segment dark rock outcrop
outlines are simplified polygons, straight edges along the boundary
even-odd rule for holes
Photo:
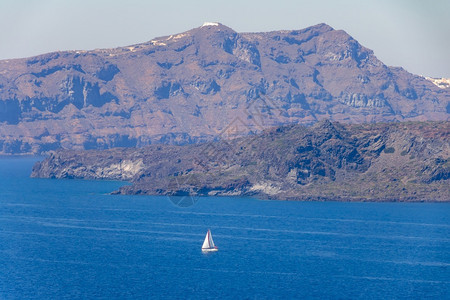
[[[180,195],[219,195],[256,196],[262,198],[296,200],[394,201],[450,201],[450,126],[448,122],[418,122],[347,125],[322,121],[311,127],[292,125],[269,129],[260,134],[236,139],[182,146],[164,145],[153,145],[142,148],[116,149],[96,151],[59,150],[34,166],[32,177],[63,178],[111,179],[132,181],[132,185],[125,186],[115,193],[132,194]]]

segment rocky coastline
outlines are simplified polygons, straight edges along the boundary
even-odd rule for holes
[[[450,122],[417,122],[362,124],[345,124],[322,121],[311,127],[291,125],[268,129],[259,134],[235,139],[181,146],[169,145],[152,145],[141,148],[117,148],[105,150],[60,150],[53,152],[44,160],[33,167],[32,177],[122,180],[131,182],[112,193],[135,195],[204,196],[249,196],[263,199],[315,201],[393,201],[412,202],[427,201],[450,202]]]

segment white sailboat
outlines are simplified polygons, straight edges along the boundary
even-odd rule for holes
[[[216,246],[215,246],[210,230],[208,229],[207,233],[204,240],[202,247],[202,252],[211,252],[218,251],[218,247]]]

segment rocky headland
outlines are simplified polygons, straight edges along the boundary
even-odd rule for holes
[[[181,146],[171,145],[152,145],[141,148],[120,148],[105,150],[58,150],[33,167],[32,177],[124,180],[132,183],[114,192],[119,194],[174,195],[186,195],[253,196],[265,199],[296,200],[379,201],[450,201],[450,122],[417,122],[362,124],[345,124],[322,121],[313,126],[291,125],[268,129],[259,134],[228,140]]]

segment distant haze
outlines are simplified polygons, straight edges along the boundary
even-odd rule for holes
[[[324,22],[337,29],[343,29],[366,47],[374,50],[376,56],[388,65],[401,66],[412,73],[434,77],[450,77],[450,19],[448,15],[450,8],[450,1],[444,0],[425,1],[415,0],[383,0],[371,1],[353,0],[329,1],[250,0],[206,1],[202,0],[180,1],[169,0],[155,1],[80,0],[76,1],[44,0],[0,0],[0,59],[27,57],[59,50],[83,50],[124,46],[147,41],[155,37],[182,32],[199,26],[206,21],[216,21],[232,28],[238,32],[254,32],[299,29]]]

